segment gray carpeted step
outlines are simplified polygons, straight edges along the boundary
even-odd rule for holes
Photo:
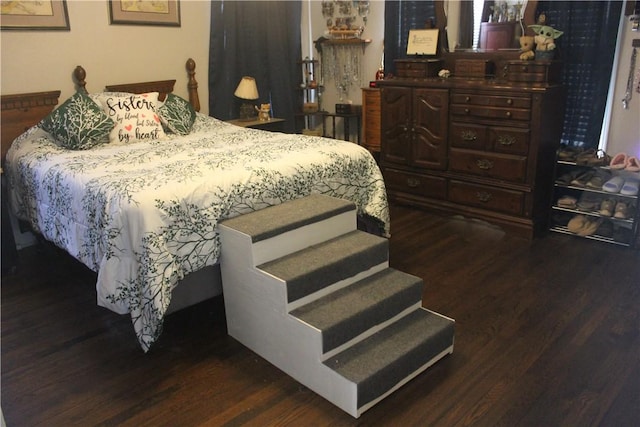
[[[388,268],[338,291],[332,293],[292,311],[290,314],[310,325],[322,331],[323,352],[327,352],[347,342],[370,329],[392,318],[412,306],[421,301],[423,286],[422,279],[394,269]]]
[[[353,202],[319,194],[314,194],[290,201],[226,220],[224,222],[227,227],[232,228],[252,237],[254,243],[301,227],[351,210],[355,210],[356,206]]]
[[[325,242],[258,266],[262,270],[287,282],[287,293],[288,303],[304,297],[342,280],[349,278],[372,267],[388,261],[388,240],[368,233],[356,230]]]
[[[454,322],[427,310],[418,309],[374,335],[325,361],[324,364],[356,384],[358,388],[357,407],[359,408],[384,394],[453,344]]]

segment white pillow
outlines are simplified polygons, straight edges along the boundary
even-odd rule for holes
[[[159,105],[158,96],[158,92],[144,93],[146,94],[107,95],[100,96],[99,100],[105,113],[115,122],[115,126],[109,134],[109,141],[113,144],[125,144],[137,141],[145,141],[159,139],[165,136],[157,110]]]

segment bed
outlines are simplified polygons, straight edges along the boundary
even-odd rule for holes
[[[288,134],[238,127],[200,113],[194,61],[187,61],[189,101],[172,94],[174,81],[170,80],[106,86],[105,91],[87,92],[84,68],[78,66],[74,72],[77,93],[51,112],[56,91],[43,93],[47,107],[23,114],[23,99],[34,105],[44,102],[38,94],[3,96],[3,131],[8,117],[17,136],[6,153],[4,169],[8,184],[11,209],[18,219],[27,223],[34,232],[63,249],[97,273],[97,303],[117,313],[130,315],[141,349],[148,351],[161,334],[164,319],[174,306],[180,308],[221,292],[216,267],[221,249],[217,228],[218,221],[315,193],[320,193],[350,200],[357,205],[359,218],[382,234],[389,234],[389,215],[384,182],[376,162],[367,150],[353,143],[320,137]],[[163,135],[158,136],[147,130],[125,137],[129,115],[116,115],[108,140],[98,130],[105,122],[93,105],[109,115],[115,107],[123,107],[119,112],[141,105],[134,119],[139,124],[153,124],[147,115],[148,99],[153,99],[152,111],[166,111],[170,102],[176,102],[194,118],[190,128],[181,127],[182,116],[174,124],[161,114]],[[93,124],[82,132],[94,132],[91,144],[70,145],[66,139],[75,122],[61,127],[59,117],[70,112],[74,102],[84,102],[88,108],[72,118]],[[14,135],[2,133],[3,157],[6,141]]]

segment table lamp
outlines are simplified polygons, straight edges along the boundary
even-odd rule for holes
[[[259,98],[257,87],[254,77],[243,76],[234,93],[235,96],[243,100],[255,100]],[[250,120],[255,118],[255,112],[254,105],[248,102],[243,102],[240,108],[239,117],[240,120]]]

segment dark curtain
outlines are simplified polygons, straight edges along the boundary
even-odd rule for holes
[[[473,33],[474,23],[473,0],[463,0],[460,5],[459,39],[458,42],[459,47],[464,48],[473,48]]]
[[[234,92],[243,75],[255,77],[260,98],[254,104],[271,103],[273,116],[286,119],[286,131],[293,132],[295,124],[294,112],[298,101],[295,89],[301,81],[301,69],[299,63],[301,56],[301,1],[238,1],[212,1],[209,67],[209,114],[217,118],[225,120],[237,118],[241,101],[234,96]]]
[[[385,73],[395,73],[394,59],[405,58],[408,39],[408,34],[410,29],[421,29],[428,28],[430,24],[436,26],[435,9],[433,0],[423,1],[412,1],[394,0],[392,1],[385,1],[385,19],[384,42],[384,61]]]
[[[619,22],[623,1],[542,1],[538,3],[536,18],[541,13],[546,14],[546,24],[565,33],[556,40],[559,57],[563,62],[563,82],[567,92],[565,117],[562,143],[587,148],[597,148],[602,126],[611,76]]]

